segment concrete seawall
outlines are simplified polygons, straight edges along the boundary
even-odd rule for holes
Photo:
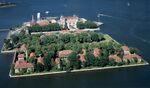
[[[81,72],[90,71],[97,70],[110,69],[122,68],[131,67],[140,66],[149,65],[149,63],[148,62],[144,62],[146,63],[139,64],[125,65],[119,66],[115,66],[101,67],[95,67],[88,69],[83,69],[75,70],[69,71],[73,73],[76,72]],[[9,72],[9,76],[12,78],[23,77],[36,76],[47,75],[54,74],[58,74],[67,73],[67,71],[59,71],[55,72],[49,72],[37,73],[22,75],[11,75]]]

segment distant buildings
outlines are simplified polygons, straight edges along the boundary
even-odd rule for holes
[[[19,50],[19,52],[23,52],[22,53],[18,53],[16,60],[14,70],[15,68],[15,73],[22,73],[22,71],[30,72],[33,71],[34,67],[32,64],[33,63],[29,63],[24,59],[27,58],[27,50],[28,48],[26,44],[22,44]]]
[[[64,16],[60,16],[60,19],[58,21],[59,25],[63,28],[65,28],[66,24],[66,20]]]
[[[29,62],[25,61],[24,57],[25,59],[24,54],[18,54],[17,58],[17,62],[16,60],[14,68],[15,69],[15,73],[23,73],[24,71],[28,72],[32,72],[34,69],[34,67],[32,63],[27,63]]]
[[[125,62],[129,62],[127,61],[131,62],[136,61],[139,63],[142,61],[142,57],[134,53],[135,54],[131,54],[130,51],[129,47],[127,46],[122,46],[122,48],[124,52],[123,61]]]
[[[28,58],[26,58],[28,54],[26,53],[27,51],[27,46],[26,44],[22,44],[19,50],[25,53],[19,53],[17,56],[17,58],[15,62],[15,68],[14,66],[15,72],[16,73],[21,73],[23,71],[30,72],[34,70],[34,66],[33,65],[34,63],[27,62],[26,59]],[[131,63],[137,61],[135,62],[140,63],[142,61],[142,57],[137,54],[133,53],[135,54],[131,54],[130,52],[130,48],[127,46],[123,46],[121,47],[123,51],[123,55],[122,57],[117,55],[118,54],[113,55],[109,55],[108,59],[110,60],[108,61],[112,61],[112,60],[118,63],[124,62],[127,63]],[[70,50],[61,50],[63,51],[58,51],[57,57],[55,58],[54,62],[58,69],[61,67],[61,62],[64,61],[65,63],[69,63],[71,61],[68,59],[69,55],[74,51]],[[36,56],[35,52],[31,52],[29,55],[30,60],[31,59],[35,59],[36,60],[36,64],[37,63],[44,65],[44,56]],[[87,52],[86,54],[86,49],[83,48],[82,51],[82,53],[77,54],[78,59],[83,63],[86,62],[86,58],[87,58],[86,56]],[[90,51],[94,54],[93,55],[96,59],[100,59],[101,58],[97,58],[101,56],[100,53],[101,55],[101,50],[98,48],[94,48],[93,51]]]
[[[100,49],[98,48],[94,48],[93,53],[93,54],[95,57],[99,57],[100,55]]]
[[[60,18],[59,19],[55,18],[51,19],[53,18],[50,19],[50,18],[45,19],[47,18],[43,19],[41,19],[40,13],[37,13],[37,17],[36,21],[33,15],[32,16],[32,20],[29,22],[25,22],[24,25],[28,27],[30,27],[36,24],[40,25],[41,26],[46,26],[51,23],[57,23],[64,29],[69,29],[70,31],[74,31],[78,29],[77,26],[77,22],[79,22],[79,21],[84,23],[86,20],[87,22],[87,20],[83,18],[79,19],[80,18],[76,16],[76,15],[64,17],[65,16],[60,16]]]
[[[82,54],[77,54],[79,55],[79,59],[82,63],[86,61],[85,57],[86,53],[86,49],[82,49]]]
[[[49,25],[49,21],[47,20],[41,20],[37,21],[37,24],[41,26],[45,26]]]
[[[123,51],[123,56],[121,59],[119,56],[115,55],[109,55],[109,60],[114,60],[116,62],[127,62],[125,63],[131,62],[129,63],[134,62],[136,61],[138,63],[140,63],[142,61],[142,57],[137,54],[133,53],[135,54],[131,54],[130,52],[130,48],[127,46],[123,46],[121,47]]]
[[[142,60],[142,57],[136,54],[127,54],[129,55],[124,55],[123,57],[123,61],[126,62],[130,61],[129,62],[137,61],[139,64]]]
[[[69,55],[74,51],[71,50],[62,50],[64,51],[59,51],[58,56],[60,58],[65,57]]]
[[[41,57],[41,56],[37,58],[37,63],[44,65],[44,57]]]
[[[123,52],[124,50],[124,55],[126,55],[130,54],[130,50],[128,46],[122,46]]]
[[[77,27],[77,23],[79,18],[77,16],[73,15],[74,16],[70,16],[66,17],[66,21],[68,29],[72,31],[76,31],[74,30],[79,29]]]
[[[67,27],[70,31],[74,31],[79,28],[77,28],[77,23],[79,20],[79,18],[75,15],[72,16],[64,17],[62,15],[58,21],[58,23],[63,27],[61,28],[66,28]]]
[[[119,56],[115,55],[110,55],[109,58],[110,61],[113,60],[116,62],[122,62],[122,60]]]

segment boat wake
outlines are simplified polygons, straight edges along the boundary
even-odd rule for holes
[[[136,35],[134,31],[135,31],[135,28],[132,28],[130,31],[130,35],[139,40],[146,43],[150,44],[150,41],[143,38],[137,35]]]
[[[109,15],[107,14],[100,13],[96,15],[98,16],[96,17],[107,17],[120,20],[128,20],[125,18],[121,18],[123,17]]]
[[[143,38],[135,34],[135,29],[138,24],[135,24],[130,30],[130,35],[139,40],[146,43],[150,44],[150,41]],[[112,15],[101,14],[97,14],[100,16],[109,17],[118,19],[127,20],[125,19],[120,17],[110,16]]]
[[[109,17],[113,17],[114,16],[103,14],[99,13],[98,16],[98,17],[101,16]]]

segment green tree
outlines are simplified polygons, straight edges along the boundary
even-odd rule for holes
[[[109,64],[109,60],[106,58],[101,58],[99,59],[100,61],[100,66],[103,67]]]
[[[131,54],[138,53],[139,53],[139,50],[137,48],[131,47],[130,46],[130,50]]]
[[[47,44],[56,43],[58,42],[58,37],[55,35],[51,35],[46,37],[46,42]]]
[[[70,66],[74,69],[80,69],[81,67],[81,63],[77,56],[77,53],[76,52],[72,52],[69,56],[68,59],[69,57],[70,62]]]
[[[117,63],[116,64],[115,60],[110,60],[109,63],[110,66],[115,66]]]
[[[40,72],[44,71],[44,65],[43,65],[39,63],[38,63],[36,64],[35,64],[34,68],[36,72]]]
[[[87,42],[89,42],[90,38],[88,34],[89,33],[83,32],[79,34],[77,34],[77,38],[78,42],[82,43]]]
[[[89,21],[85,21],[87,22],[79,22],[78,21],[77,26],[79,29],[92,28],[97,28],[98,27],[97,24],[93,23],[95,22]]]
[[[98,34],[99,38],[99,41],[105,40],[104,35],[105,34],[100,33]]]
[[[86,57],[86,66],[93,66],[94,65],[94,61],[95,57],[94,56],[92,53],[93,52],[87,52]]]
[[[71,42],[70,41],[70,35],[68,34],[61,34],[59,35],[60,41],[61,41],[65,43]]]
[[[44,69],[47,71],[51,70],[51,59],[49,57],[45,57],[44,60]]]
[[[15,35],[11,35],[11,37],[10,37],[13,43],[13,44],[17,44],[19,40],[19,37]]]
[[[98,34],[94,32],[90,32],[92,42],[93,41],[99,42],[99,35]]]

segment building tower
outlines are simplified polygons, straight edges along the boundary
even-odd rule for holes
[[[40,21],[40,13],[37,13],[37,21]]]
[[[32,15],[32,19],[31,22],[34,23],[35,23],[34,15]]]

